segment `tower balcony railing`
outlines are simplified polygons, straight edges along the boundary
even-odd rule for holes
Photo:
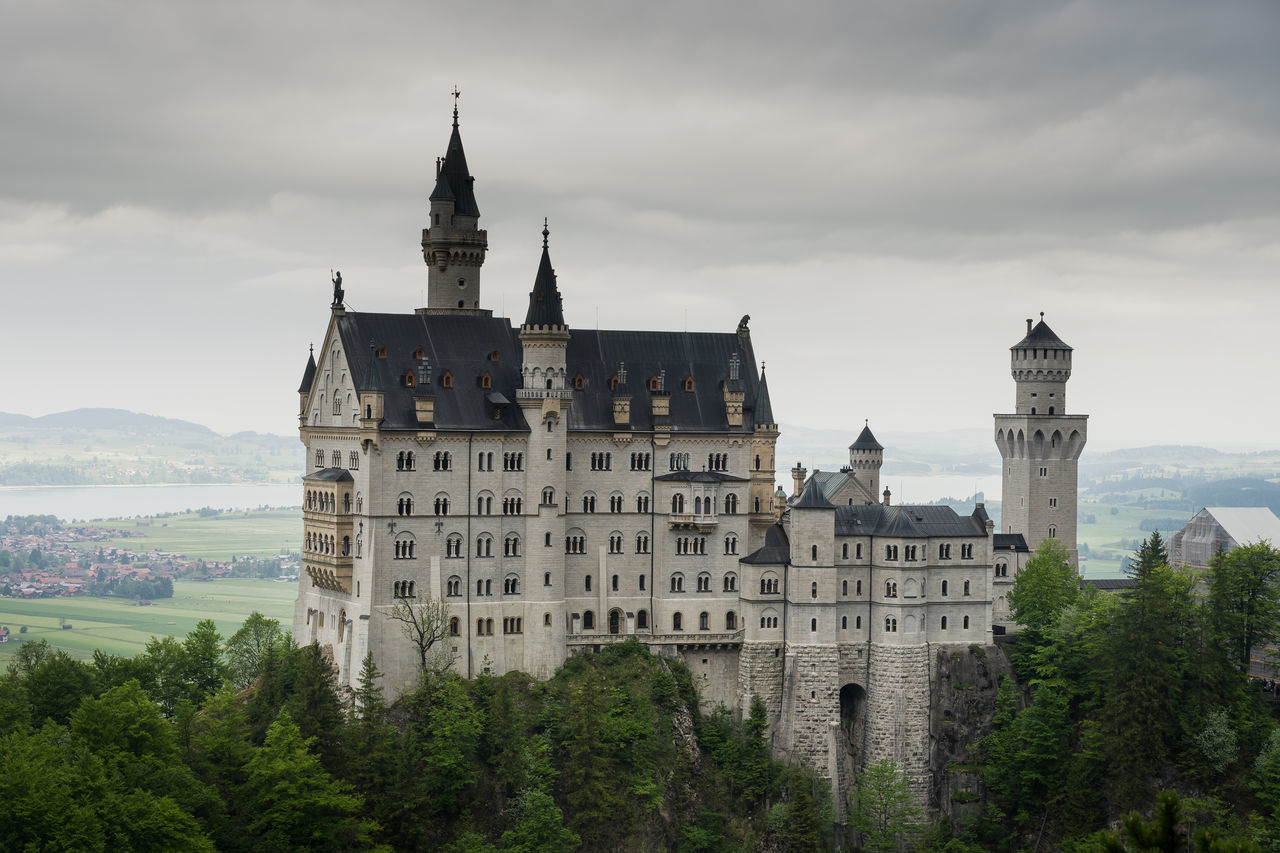
[[[557,399],[568,400],[572,399],[573,394],[572,390],[568,389],[522,388],[516,390],[517,399],[541,400],[542,399]]]
[[[718,523],[718,517],[715,513],[707,514],[679,513],[673,513],[668,516],[669,529],[697,529],[703,531],[714,529]]]

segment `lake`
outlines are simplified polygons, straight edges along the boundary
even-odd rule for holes
[[[175,484],[171,485],[36,487],[0,487],[0,518],[12,515],[54,515],[65,521],[128,517],[199,509],[207,506],[217,509],[253,509],[261,506],[301,507],[301,484],[223,484],[201,485]]]

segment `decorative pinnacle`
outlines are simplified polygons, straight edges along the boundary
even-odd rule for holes
[[[548,246],[549,230],[547,217],[544,217],[544,228],[542,232],[543,238],[543,248],[547,250]]]
[[[1038,313],[1040,313],[1040,318],[1042,322],[1044,318],[1044,312],[1042,311]]]
[[[458,100],[460,96],[460,92],[456,84],[452,93],[455,100],[453,111],[453,127],[458,128]]]
[[[314,343],[312,342],[309,346],[309,352],[313,357],[314,353]]]

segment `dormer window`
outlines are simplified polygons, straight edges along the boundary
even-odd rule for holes
[[[441,377],[441,387],[445,389],[453,389],[453,378],[450,371],[446,370]]]
[[[694,378],[691,375],[684,380],[684,392],[693,392],[695,388]]]
[[[481,389],[492,389],[492,378],[489,372],[486,371],[480,378],[479,382]]]
[[[659,390],[660,384],[659,378],[656,375],[651,377],[648,383],[648,391],[655,392]]]
[[[382,359],[387,359],[387,347],[379,347],[376,351],[376,357]]]
[[[619,383],[619,376],[615,373],[610,379],[608,385],[609,389],[612,391],[616,390],[617,386]]]
[[[413,372],[411,371],[403,375],[403,383],[405,387],[409,387],[411,388],[415,386],[415,378]]]
[[[573,386],[574,390],[584,390],[585,386],[585,378],[582,373],[578,373],[573,380]]]
[[[425,356],[425,352],[423,348],[419,348],[414,351],[413,356],[413,360],[422,360]]]
[[[500,358],[500,354],[498,350],[495,350],[490,352],[488,356],[488,360],[495,363],[499,362]]]

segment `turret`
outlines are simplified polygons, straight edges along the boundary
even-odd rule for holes
[[[387,384],[382,365],[376,345],[371,340],[369,358],[358,389],[360,404],[360,421],[362,429],[377,429],[384,418],[384,397]]]
[[[422,248],[424,260],[428,267],[428,305],[419,313],[491,313],[480,309],[480,271],[487,249],[487,232],[478,228],[479,212],[474,193],[474,180],[469,171],[459,132],[457,102],[456,89],[452,131],[445,156],[436,160],[436,182],[430,197],[429,226],[422,231]]]
[[[558,290],[556,275],[549,256],[549,229],[544,218],[542,255],[533,288],[529,296],[529,304],[524,323],[520,327],[519,335],[523,348],[522,380],[523,388],[521,396],[567,397],[565,377],[567,344],[570,336],[569,329],[564,320],[561,296]]]
[[[303,377],[298,390],[299,394],[299,412],[300,426],[305,426],[307,418],[307,404],[317,367],[314,357],[314,349],[313,344],[310,349],[308,361],[304,369]]]
[[[877,440],[869,428],[869,421],[865,421],[863,430],[849,449],[850,466],[855,477],[859,479],[868,495],[876,496],[879,486],[879,473],[883,463],[883,447]],[[874,503],[874,498],[867,502]]]
[[[1066,415],[1065,387],[1071,372],[1072,349],[1055,334],[1044,321],[1042,311],[1040,323],[1033,325],[1033,319],[1027,318],[1027,336],[1011,348],[1011,371],[1016,383],[1015,413],[1025,415]]]

